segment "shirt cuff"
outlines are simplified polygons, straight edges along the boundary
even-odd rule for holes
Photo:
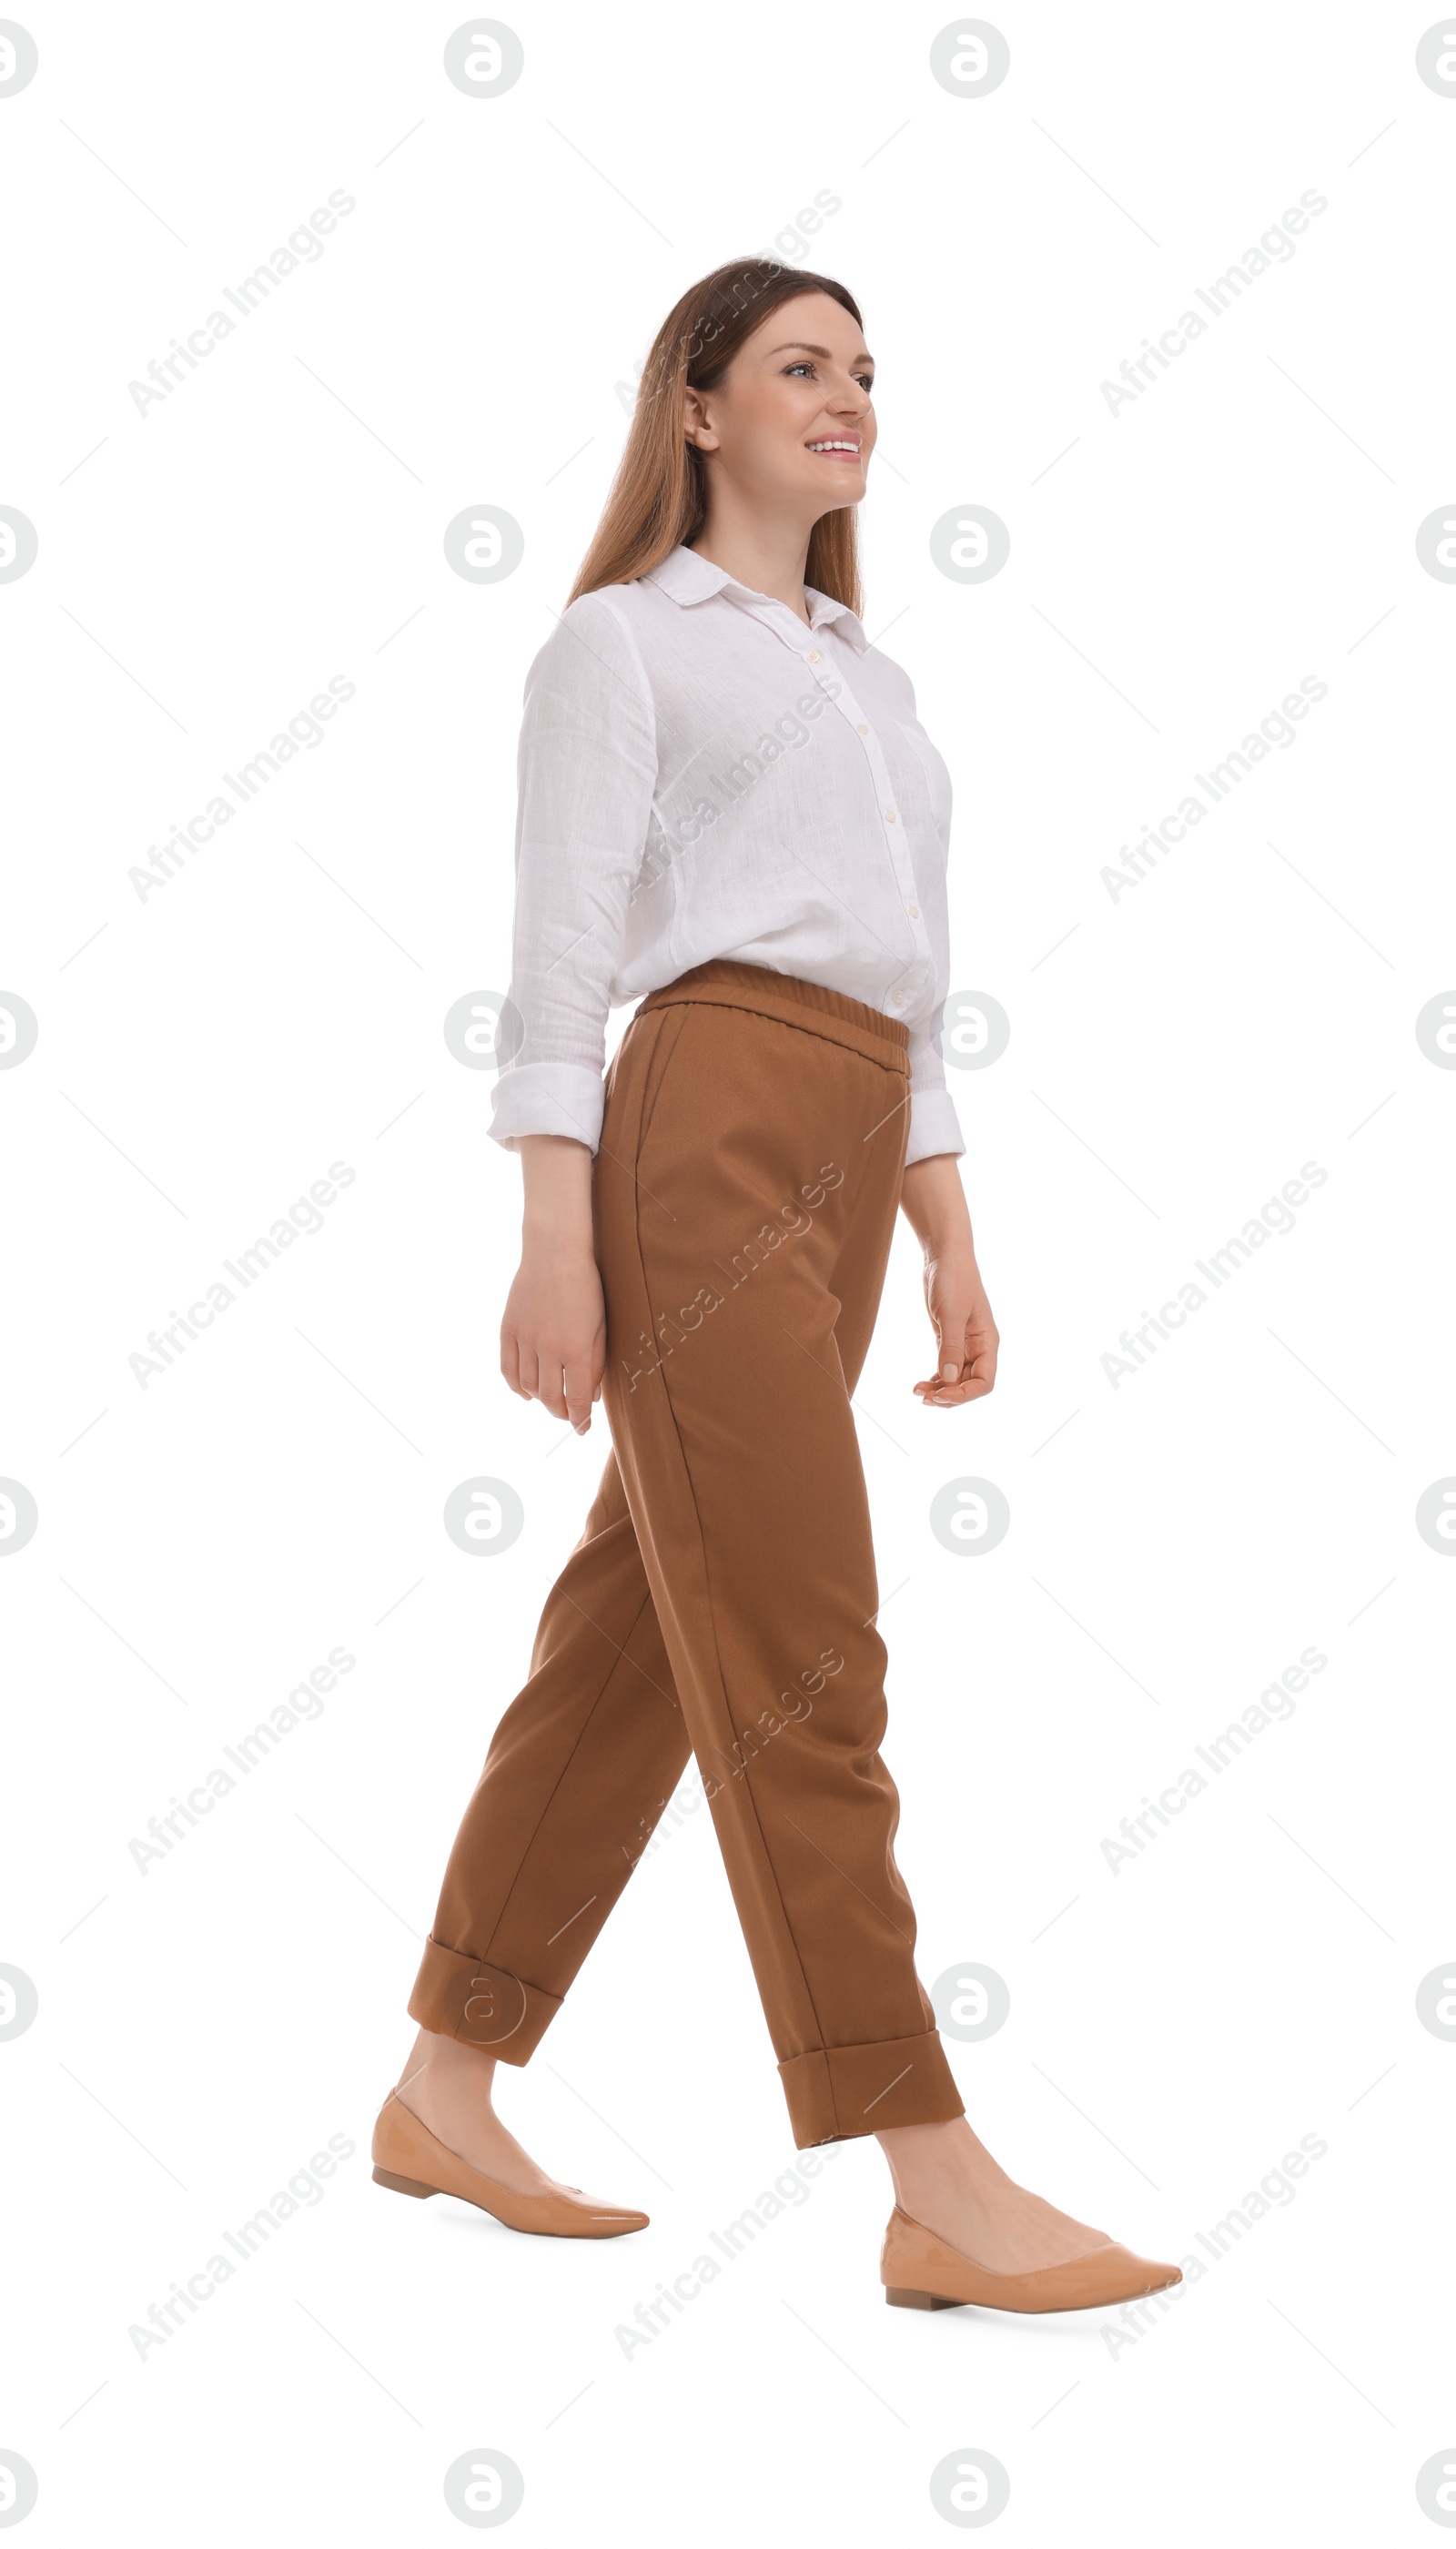
[[[905,1166],[910,1166],[924,1158],[944,1153],[962,1157],[966,1149],[953,1102],[945,1086],[928,1088],[912,1094],[909,1135]]]
[[[604,1076],[584,1066],[561,1062],[543,1062],[512,1068],[500,1077],[494,1094],[490,1139],[511,1149],[521,1136],[542,1134],[563,1136],[585,1143],[594,1155],[599,1145],[605,1102]]]

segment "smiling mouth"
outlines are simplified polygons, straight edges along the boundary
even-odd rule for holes
[[[850,460],[857,463],[861,457],[861,444],[844,437],[827,437],[807,443],[805,447],[818,454],[838,461]]]

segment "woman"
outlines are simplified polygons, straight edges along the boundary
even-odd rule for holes
[[[955,1159],[964,1151],[937,1045],[949,975],[945,890],[949,774],[916,718],[911,681],[862,631],[854,528],[877,429],[859,309],[837,282],[752,260],[718,270],[681,299],[653,342],[617,482],[566,612],[530,671],[521,745],[514,965],[492,1133],[524,1162],[524,1247],[501,1329],[505,1380],[582,1433],[603,1398],[614,1445],[588,1523],[541,1615],[529,1681],[500,1723],[449,1861],[410,2010],[421,2030],[374,2133],[375,2179],[410,2195],[450,2191],[517,2228],[583,2237],[619,2236],[647,2220],[549,2179],[493,2113],[495,2063],[526,2064],[695,1753],[761,1994],[798,2147],[873,2132],[888,2158],[896,2200],[880,2270],[892,2303],[1048,2310],[1121,2301],[1181,2280],[1015,2185],[971,2131],[912,1958],[916,1920],[892,1851],[899,1798],[877,1750],[886,1724],[873,1545],[849,1400],[870,1339],[898,1209],[920,1238],[938,1368],[914,1387],[925,1406],[959,1408],[992,1388],[998,1347]],[[641,998],[603,1083],[608,1006]]]

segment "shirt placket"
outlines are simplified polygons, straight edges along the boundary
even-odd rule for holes
[[[819,625],[806,630],[796,619],[792,637],[778,615],[780,606],[755,614],[798,654],[828,701],[848,722],[863,749],[871,775],[881,830],[902,908],[914,932],[914,953],[904,966],[891,973],[886,988],[886,1005],[894,1011],[905,1011],[924,984],[933,978],[934,957],[916,883],[908,834],[879,738],[848,683],[836,667],[831,676],[836,686],[832,695],[825,688],[825,651],[819,641]],[[794,617],[785,609],[784,618]]]

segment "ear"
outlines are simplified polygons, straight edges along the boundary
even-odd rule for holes
[[[685,391],[684,408],[684,430],[686,439],[697,448],[704,451],[713,450],[719,446],[719,437],[707,421],[705,408],[701,392],[690,387]]]

